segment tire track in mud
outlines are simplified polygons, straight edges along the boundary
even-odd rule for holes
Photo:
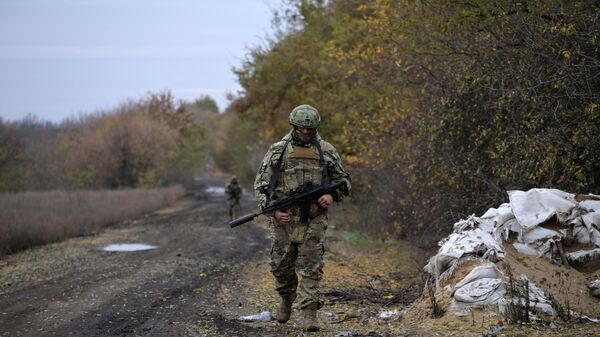
[[[74,249],[72,243],[91,239],[79,238],[28,252],[30,258],[21,260],[19,254],[10,257],[9,264],[29,263],[24,268],[38,269],[46,275],[41,281],[29,276],[12,287],[0,287],[0,336],[152,336],[261,335],[260,330],[229,319],[221,312],[217,297],[222,282],[239,277],[234,273],[245,264],[266,257],[269,241],[264,230],[246,225],[231,231],[226,224],[226,204],[224,196],[214,196],[201,200],[185,200],[186,208],[167,214],[156,214],[120,224],[101,234],[110,236],[113,231],[128,230],[127,239],[158,245],[157,249],[142,252],[116,253],[100,252],[91,247]],[[43,267],[44,259],[57,260],[65,258],[56,274],[52,273],[53,265]],[[247,198],[244,202],[245,209],[251,209],[251,201]],[[202,326],[211,326],[211,332],[203,332]]]

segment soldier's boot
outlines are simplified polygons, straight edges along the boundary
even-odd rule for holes
[[[318,304],[316,303],[312,303],[303,310],[303,328],[308,332],[315,332],[320,330],[320,329],[317,322],[317,316]]]
[[[280,303],[276,313],[276,320],[280,323],[286,323],[289,319],[291,315],[292,309],[292,305],[297,296],[296,292],[291,294],[281,295],[280,298]]]

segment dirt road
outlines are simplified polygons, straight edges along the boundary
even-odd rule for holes
[[[242,265],[265,259],[269,243],[265,230],[251,226],[243,226],[231,231],[226,224],[227,220],[224,195],[217,193],[209,193],[202,199],[186,199],[178,202],[175,206],[133,221],[125,222],[95,236],[71,239],[60,243],[39,247],[7,257],[0,264],[0,336],[185,336],[202,335],[196,328],[199,322],[215,326],[219,335],[239,335],[260,336],[260,332],[235,320],[223,316],[216,296],[223,280],[237,277],[234,272]],[[107,244],[124,242],[154,245],[157,249],[129,252],[106,252],[99,249]],[[243,203],[247,211],[251,202],[248,197]]]
[[[183,199],[173,206],[143,217],[115,225],[95,235],[70,239],[63,242],[37,247],[4,258],[0,262],[0,336],[304,336],[296,310],[288,324],[282,325],[275,322],[241,322],[238,317],[273,310],[278,302],[268,267],[270,240],[263,224],[247,224],[232,230],[227,225],[226,202],[221,181],[213,180],[211,191],[194,198]],[[323,326],[322,331],[310,336],[393,336],[377,317],[378,312],[392,305],[392,317],[415,297],[414,287],[406,289],[401,284],[406,275],[397,272],[398,267],[385,263],[385,251],[389,252],[387,261],[403,262],[397,255],[398,247],[381,248],[380,244],[365,246],[361,249],[345,245],[343,240],[330,235],[326,239],[326,278],[322,281],[326,306],[318,313]],[[101,249],[114,243],[132,243],[152,245],[155,249],[126,252],[108,252]],[[247,213],[254,207],[253,197],[247,192],[241,204]]]

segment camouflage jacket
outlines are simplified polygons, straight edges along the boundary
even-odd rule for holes
[[[242,189],[239,183],[231,183],[231,182],[226,184],[225,189],[226,194],[228,195],[228,199],[238,199],[240,198],[242,193]]]
[[[291,164],[290,155],[294,148],[302,147],[304,152],[308,151],[313,153],[318,159],[318,151],[314,144],[303,144],[292,139],[287,146],[286,150],[284,151],[285,142],[292,137],[292,130],[278,142],[271,145],[260,165],[255,181],[254,186],[256,198],[260,207],[266,207],[268,187],[278,159],[284,153],[281,171],[273,196],[272,200],[276,200],[294,193],[290,187],[290,182],[286,180],[284,172]],[[340,201],[350,193],[350,176],[345,170],[342,164],[341,159],[334,146],[323,140],[317,133],[316,137],[320,144],[327,167],[328,180],[332,182],[342,180],[346,181],[347,189],[340,189],[331,194],[335,201]]]

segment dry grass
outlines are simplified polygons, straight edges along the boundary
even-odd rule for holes
[[[155,189],[134,189],[90,191],[68,191],[26,192],[6,194],[0,194],[0,256],[18,251],[36,245],[59,241],[69,237],[84,235],[92,233],[108,225],[169,205],[183,195],[184,190],[180,185]]]

